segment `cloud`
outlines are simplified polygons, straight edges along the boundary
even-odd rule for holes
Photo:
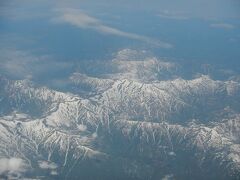
[[[157,14],[157,16],[160,16],[158,17],[166,19],[179,20],[188,20],[189,18],[185,15],[183,13],[177,12],[172,12],[168,10],[164,10]]]
[[[169,180],[174,179],[174,178],[173,174],[168,174],[170,175],[166,175],[161,179],[164,180]]]
[[[75,9],[69,8],[65,8],[67,9],[59,9],[55,10],[60,14],[58,16],[52,19],[53,22],[62,23],[67,23],[78,27],[82,29],[90,29],[103,34],[118,36],[136,40],[155,45],[164,48],[171,48],[172,46],[171,44],[164,42],[155,40],[151,38],[133,33],[126,32],[110,26],[104,25],[101,21],[96,18],[92,17],[88,15],[82,11]]]
[[[172,151],[167,154],[170,156],[176,156],[176,153]]]
[[[46,55],[42,55],[36,56],[30,52],[16,49],[14,48],[4,48],[0,50],[0,75],[4,75],[9,76],[12,78],[22,79],[29,78],[44,78],[45,76],[50,77],[50,75],[53,76],[57,72],[66,71],[71,67],[71,63],[64,62],[58,61],[53,60],[50,56]]]
[[[38,161],[38,164],[41,169],[45,170],[50,171],[50,174],[54,176],[57,175],[58,175],[57,169],[58,167],[56,163],[47,161]]]
[[[226,23],[214,23],[210,25],[210,27],[215,28],[228,29],[233,29],[236,27],[234,25]]]
[[[25,172],[27,167],[26,163],[22,159],[18,158],[3,158],[1,159],[0,160],[0,174],[8,172],[13,173],[18,173]]]
[[[54,176],[54,175],[58,175],[58,172],[56,171],[51,171],[51,173],[50,174]]]
[[[46,169],[53,170],[57,168],[58,167],[55,163],[46,161],[39,161],[38,164],[39,162],[39,167],[42,169]]]

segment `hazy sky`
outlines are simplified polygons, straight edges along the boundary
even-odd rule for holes
[[[235,68],[239,67],[240,53],[240,2],[237,0],[175,0],[171,1],[163,0],[121,0],[117,1],[107,0],[70,0],[66,1],[60,0],[51,1],[43,0],[38,0],[34,1],[28,0],[15,0],[11,1],[3,0],[0,3],[0,66],[1,74],[13,75],[13,77],[26,77],[27,72],[32,71],[39,76],[47,76],[46,71],[51,74],[63,75],[65,73],[55,73],[62,71],[72,71],[73,62],[90,59],[111,59],[111,55],[122,49],[127,48],[148,50],[160,57],[167,57],[174,59],[183,59],[187,61],[200,61],[204,63],[220,64]]]

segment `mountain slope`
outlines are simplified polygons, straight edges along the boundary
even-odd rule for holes
[[[202,75],[188,80],[179,77],[176,69],[177,65],[173,63],[163,62],[157,59],[150,59],[143,54],[137,55],[135,51],[125,50],[118,53],[110,63],[103,65],[113,67],[111,72],[99,72],[98,77],[91,72],[73,73],[69,78],[70,87],[67,92],[60,92],[46,87],[38,86],[28,80],[11,80],[1,77],[0,85],[0,158],[4,160],[15,158],[21,159],[22,164],[16,171],[12,171],[7,168],[2,172],[0,171],[1,176],[10,178],[14,176],[23,177],[37,178],[64,179],[84,178],[93,179],[160,179],[166,177],[170,177],[178,179],[238,179],[240,175],[240,148],[239,144],[240,134],[240,83],[232,80],[225,81],[212,79],[208,76]],[[159,76],[163,73],[165,77]]]

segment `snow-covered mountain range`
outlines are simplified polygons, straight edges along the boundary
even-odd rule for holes
[[[240,179],[240,82],[234,77],[223,80],[214,79],[208,74],[195,73],[191,78],[185,78],[182,74],[184,67],[173,62],[163,61],[149,55],[145,52],[126,49],[117,53],[111,61],[100,61],[91,65],[82,63],[79,70],[68,77],[68,89],[61,92],[44,86],[40,86],[29,80],[11,80],[2,76],[0,82],[0,162],[4,162],[5,166],[0,168],[1,178],[17,179],[24,178],[43,179],[47,177],[51,179],[170,179]]]

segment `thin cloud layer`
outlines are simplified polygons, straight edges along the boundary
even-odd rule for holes
[[[233,29],[236,27],[234,25],[226,23],[214,23],[210,25],[212,28],[216,28],[227,29]]]
[[[71,67],[71,63],[55,61],[56,60],[51,59],[51,57],[46,55],[37,56],[28,51],[24,51],[16,49],[7,48],[5,49],[1,49],[0,52],[0,75],[5,75],[9,76],[13,78],[22,79],[27,78],[29,79],[42,77],[50,72],[55,72],[63,70],[67,70]]]
[[[4,158],[0,159],[0,174],[7,172],[18,173],[26,171],[26,167],[27,167],[25,162],[22,159],[18,158],[12,158],[6,159],[8,158]]]
[[[168,10],[164,10],[160,12],[160,14],[159,12],[157,16],[161,18],[167,19],[178,20],[187,20],[190,18],[186,16],[187,15],[179,12],[173,12]]]
[[[57,167],[57,165],[55,163],[46,161],[39,161],[39,167],[43,169],[56,169]]]
[[[104,25],[101,21],[96,18],[92,17],[85,13],[81,11],[80,10],[67,8],[68,9],[59,9],[56,11],[60,14],[58,16],[52,19],[53,22],[62,23],[67,23],[82,29],[90,29],[103,34],[118,36],[127,38],[140,41],[154,45],[164,48],[172,48],[172,45],[168,43],[156,40],[153,39],[148,37],[139,35],[137,34],[126,32],[110,26]]]

